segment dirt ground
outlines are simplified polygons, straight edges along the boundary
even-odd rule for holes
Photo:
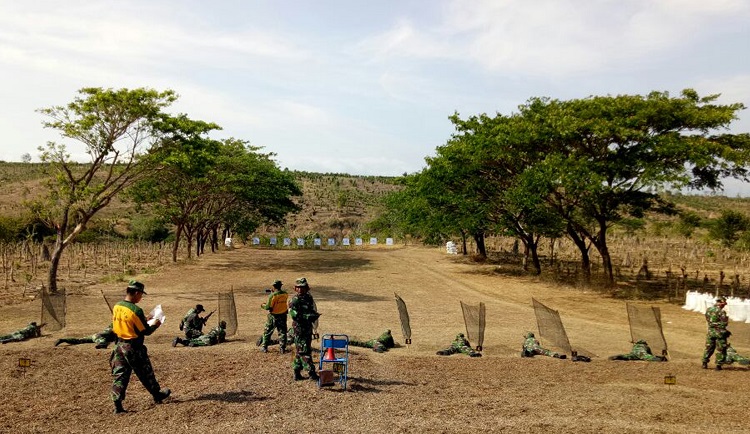
[[[240,247],[232,251],[206,255],[194,261],[165,268],[157,274],[139,276],[149,293],[140,304],[146,312],[161,303],[167,316],[165,324],[146,340],[158,381],[173,390],[170,399],[156,406],[136,378],[132,379],[125,404],[129,414],[113,415],[109,392],[111,380],[108,362],[111,350],[97,350],[91,345],[53,347],[56,339],[65,336],[85,336],[99,331],[110,322],[110,313],[99,291],[125,290],[123,284],[96,285],[68,297],[67,328],[30,341],[2,345],[0,352],[0,432],[18,433],[179,432],[316,432],[339,433],[362,432],[496,432],[659,433],[750,432],[742,409],[750,399],[750,372],[743,367],[730,367],[721,372],[699,368],[706,326],[702,315],[665,303],[646,304],[660,307],[671,358],[668,363],[612,362],[606,356],[631,350],[625,302],[598,293],[553,286],[525,277],[512,277],[496,273],[495,266],[475,264],[435,248],[403,247],[345,251],[275,251]],[[412,344],[380,354],[361,348],[352,348],[349,387],[318,388],[313,381],[293,382],[290,355],[280,355],[276,346],[264,355],[255,344],[266,315],[258,306],[267,299],[263,289],[279,278],[291,292],[295,278],[306,276],[321,314],[320,333],[346,333],[353,337],[373,338],[389,327],[398,341],[403,343],[394,296],[397,292],[407,304],[411,318]],[[216,304],[217,291],[235,290],[239,331],[224,344],[202,348],[170,347],[180,318],[192,305],[201,302],[211,311]],[[525,331],[537,331],[531,297],[560,312],[571,343],[597,355],[589,364],[543,357],[523,359],[518,355]],[[459,302],[486,305],[487,325],[482,358],[434,355],[465,328]],[[17,329],[40,317],[40,300],[0,307],[0,333]],[[748,343],[739,338],[734,344],[741,354],[750,354]],[[23,370],[18,367],[20,358],[32,358],[32,366]],[[664,385],[667,374],[676,376],[676,385]],[[729,330],[741,331],[746,326],[732,323]],[[207,327],[217,324],[214,316]]]

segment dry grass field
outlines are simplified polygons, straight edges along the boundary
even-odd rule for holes
[[[155,405],[136,378],[131,379],[125,406],[131,413],[114,416],[108,394],[111,382],[108,361],[111,350],[97,350],[91,345],[53,347],[59,337],[89,335],[102,329],[111,320],[100,291],[123,290],[123,283],[95,283],[68,296],[67,327],[34,340],[0,346],[0,432],[18,433],[181,432],[208,433],[285,432],[398,432],[421,433],[494,432],[659,433],[750,432],[742,407],[750,400],[750,372],[742,367],[731,367],[721,372],[699,369],[706,323],[701,315],[661,301],[646,304],[660,307],[671,358],[668,363],[610,362],[606,356],[629,351],[631,345],[625,303],[598,293],[555,286],[534,279],[500,274],[493,265],[473,263],[460,256],[450,256],[435,248],[399,247],[342,251],[253,249],[241,245],[236,249],[165,267],[158,273],[136,276],[146,284],[147,293],[141,304],[145,311],[160,303],[168,316],[164,325],[146,341],[159,382],[174,392],[164,404]],[[352,349],[349,388],[343,392],[338,387],[319,389],[313,381],[293,382],[289,355],[280,355],[275,347],[265,355],[254,345],[264,323],[264,290],[277,277],[290,285],[298,276],[307,276],[322,316],[319,330],[372,339],[388,327],[402,344],[394,293],[402,297],[410,310],[413,343],[382,354],[359,348]],[[201,301],[211,311],[216,304],[216,292],[234,288],[239,329],[225,344],[202,348],[170,347],[180,318],[193,305]],[[536,329],[531,297],[559,311],[572,344],[597,354],[589,364],[542,357],[523,359],[518,355],[524,332]],[[474,305],[484,301],[488,315],[483,358],[439,357],[434,352],[444,347],[464,328],[459,301]],[[0,332],[15,330],[40,317],[40,300],[0,306]],[[731,324],[735,347],[743,354],[750,353],[746,324]],[[32,358],[33,366],[22,371],[18,366],[19,358]],[[677,385],[664,385],[665,375],[676,375]],[[213,327],[218,319],[212,317],[207,326]]]

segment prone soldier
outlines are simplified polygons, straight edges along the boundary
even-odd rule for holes
[[[395,342],[393,338],[390,330],[388,329],[379,336],[378,338],[365,341],[353,340],[349,340],[349,345],[359,347],[370,348],[374,351],[380,353],[386,352],[387,350],[395,347]]]
[[[469,342],[465,337],[463,333],[459,333],[451,343],[451,345],[447,348],[436,352],[437,355],[446,356],[458,353],[468,354],[471,357],[481,357],[482,354],[474,350],[471,346]]]
[[[630,353],[616,355],[609,357],[609,360],[619,360],[632,361],[637,360],[652,361],[656,361],[660,362],[667,361],[666,357],[654,355],[650,347],[646,341],[641,339],[634,344]]]
[[[217,327],[215,327],[207,333],[192,339],[183,339],[176,337],[172,342],[172,346],[174,347],[179,344],[190,347],[209,346],[216,345],[225,342],[226,338],[226,321],[222,320]]]
[[[539,341],[535,337],[534,332],[527,332],[525,339],[522,345],[521,357],[533,357],[536,355],[542,355],[561,359],[565,359],[568,357],[564,354],[560,354],[542,347]]]
[[[116,334],[113,331],[111,323],[107,328],[95,334],[80,338],[61,338],[56,341],[55,346],[65,343],[72,345],[91,343],[96,343],[95,348],[100,349],[108,348],[109,343],[114,342],[117,338]]]
[[[41,328],[47,324],[36,325],[38,324],[35,322],[30,322],[27,326],[23,328],[6,335],[0,336],[0,343],[5,344],[11,342],[18,342],[26,340],[33,338],[41,337]]]

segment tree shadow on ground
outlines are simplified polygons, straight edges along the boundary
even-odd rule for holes
[[[238,391],[230,391],[219,393],[204,394],[192,399],[182,400],[182,402],[197,401],[217,401],[233,403],[254,402],[265,401],[271,399],[271,398],[263,396],[255,396],[255,393],[251,391],[242,390]]]

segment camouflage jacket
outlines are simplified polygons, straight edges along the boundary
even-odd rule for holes
[[[204,325],[204,321],[199,315],[195,308],[191,308],[181,322],[185,330],[196,330],[201,331]]]
[[[301,325],[308,327],[312,327],[312,324],[318,319],[319,315],[315,308],[313,297],[309,293],[295,295],[289,303],[289,312],[293,321]]]
[[[705,314],[705,316],[708,326],[709,332],[720,333],[725,332],[728,325],[728,317],[725,311],[721,307],[717,306],[713,306],[708,308]]]

